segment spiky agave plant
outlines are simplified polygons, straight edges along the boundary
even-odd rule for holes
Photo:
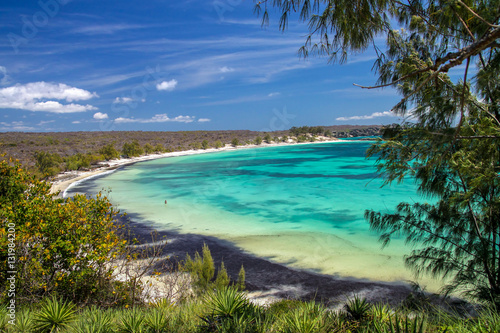
[[[94,307],[84,312],[82,316],[80,316],[80,320],[75,323],[71,329],[72,332],[79,333],[109,333],[113,332],[112,317],[111,313],[108,311],[104,311]]]
[[[391,316],[391,310],[388,306],[388,305],[381,303],[372,306],[368,313],[370,316],[374,321],[378,321],[383,323],[388,322]]]
[[[47,299],[43,302],[40,310],[34,315],[34,331],[39,332],[59,332],[68,327],[70,323],[74,321],[76,317],[75,314],[76,312],[74,303],[60,300],[54,296]]]
[[[230,287],[225,287],[208,294],[205,298],[206,303],[208,304],[213,314],[223,317],[229,317],[242,314],[246,312],[249,307],[249,302],[245,295],[234,288]]]
[[[500,315],[497,309],[493,307],[487,307],[481,311],[480,315],[475,325],[473,325],[474,332],[500,332]]]
[[[424,318],[418,316],[411,318],[407,315],[404,316],[404,318],[400,317],[396,314],[393,321],[389,321],[388,329],[387,332],[396,333],[422,333],[426,332],[426,322]]]
[[[168,298],[159,298],[150,303],[150,306],[156,308],[168,308],[172,306],[172,301]]]
[[[169,325],[169,315],[165,309],[157,308],[153,308],[155,309],[150,310],[147,315],[145,321],[147,326],[149,330],[148,332],[155,333],[167,332]]]
[[[33,331],[33,312],[30,310],[26,310],[25,308],[25,310],[17,314],[16,315],[16,319],[15,324],[13,328],[13,332],[18,333],[30,332]]]
[[[356,320],[360,320],[366,318],[371,308],[371,304],[364,298],[359,298],[356,294],[353,299],[349,300],[345,305],[344,307],[346,311],[352,318]]]
[[[145,331],[145,325],[144,327],[145,318],[144,314],[139,309],[134,309],[132,310],[126,311],[122,313],[122,317],[119,323],[118,328],[118,332],[123,333],[141,333]]]
[[[318,304],[313,301],[313,302],[302,303],[299,307],[290,312],[286,313],[284,317],[282,331],[289,332],[305,333],[322,332],[326,330],[327,326],[326,320],[327,314],[326,309],[322,305]]]
[[[8,314],[7,306],[5,305],[4,305],[0,307],[0,332],[3,332],[7,330],[8,320],[7,314]]]
[[[223,287],[212,292],[206,295],[205,302],[207,305],[210,313],[201,318],[204,323],[202,327],[208,330],[213,330],[235,332],[253,325],[253,319],[254,309],[244,294],[233,287]]]

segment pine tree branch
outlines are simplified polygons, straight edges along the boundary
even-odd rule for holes
[[[465,247],[449,239],[449,237],[445,237],[435,232],[429,228],[421,226],[421,225],[408,221],[404,221],[403,219],[400,219],[401,222],[419,230],[420,232],[424,232],[437,239],[444,243],[448,243],[455,247],[456,248],[461,250],[470,255],[471,257],[478,258],[478,256],[473,253],[465,248]]]
[[[478,219],[471,204],[470,200],[468,200],[467,205],[472,218],[473,224],[476,234],[484,248],[488,248],[488,245],[485,238],[484,238],[479,225]],[[483,263],[483,267],[487,275],[490,286],[492,289],[495,285],[495,279],[490,269],[487,259],[483,256],[480,257]],[[460,171],[458,171],[457,174],[461,181],[464,192],[467,192],[467,186]]]
[[[430,71],[436,71],[423,83],[426,83],[437,75],[437,73],[446,73],[452,68],[460,65],[465,60],[477,54],[487,48],[491,46],[491,44],[496,43],[496,39],[500,38],[500,28],[496,28],[487,34],[481,39],[462,49],[456,52],[448,53],[445,57],[436,59],[434,65],[410,73],[399,79],[386,84],[375,86],[364,86],[356,84],[353,85],[365,89],[374,89],[392,86],[404,80],[419,74]],[[400,105],[424,86],[421,85],[409,95],[404,98],[398,105]]]
[[[457,52],[449,53],[444,57],[436,60],[436,65],[439,66],[444,65],[439,70],[439,72],[446,72],[453,67],[460,65],[464,60],[468,58],[477,54],[483,50],[487,48],[498,39],[500,38],[500,27],[494,29],[487,33],[479,40],[466,47],[463,48]]]
[[[490,23],[480,16],[473,10],[467,5],[462,1],[460,0],[458,0],[456,1],[464,7],[477,18],[481,20],[484,23],[491,27],[496,28],[500,28],[500,25],[495,25]]]

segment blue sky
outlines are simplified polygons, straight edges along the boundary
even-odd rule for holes
[[[366,91],[356,87],[352,83],[371,85],[377,80],[371,70],[375,55],[370,51],[352,56],[345,65],[329,65],[326,58],[314,57],[303,60],[296,53],[305,40],[307,25],[292,19],[285,34],[278,30],[276,13],[271,12],[270,27],[262,28],[258,17],[253,12],[253,0],[120,1],[94,0],[6,0],[0,6],[0,131],[60,131],[151,130],[155,131],[244,129],[270,131],[305,125],[385,124],[399,121],[388,112],[400,99],[392,89]]]

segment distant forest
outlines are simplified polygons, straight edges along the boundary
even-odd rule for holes
[[[78,132],[50,132],[44,133],[22,132],[8,132],[0,133],[0,154],[5,154],[2,159],[11,158],[19,160],[24,166],[32,170],[51,175],[67,170],[86,169],[103,160],[123,156],[127,157],[147,154],[180,151],[195,149],[219,148],[229,144],[234,146],[250,144],[273,143],[288,138],[292,138],[297,142],[314,141],[315,136],[342,137],[353,137],[378,135],[381,127],[375,126],[318,126],[314,127],[304,126],[302,127],[293,127],[289,130],[269,132],[261,132],[245,130],[163,132],[145,131]]]

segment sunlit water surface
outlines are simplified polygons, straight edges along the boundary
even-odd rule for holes
[[[377,178],[373,159],[365,159],[365,152],[370,142],[336,142],[249,149],[159,159],[124,167],[113,173],[87,181],[72,188],[72,192],[110,190],[108,198],[122,211],[127,212],[159,229],[208,235],[231,241],[243,250],[279,263],[332,275],[387,281],[402,281],[414,278],[410,271],[404,267],[403,256],[412,250],[400,240],[395,240],[383,250],[376,234],[369,230],[369,224],[364,218],[364,210],[371,209],[390,213],[400,201],[421,201],[411,180],[381,188],[382,180]],[[436,282],[420,281],[434,289]]]

